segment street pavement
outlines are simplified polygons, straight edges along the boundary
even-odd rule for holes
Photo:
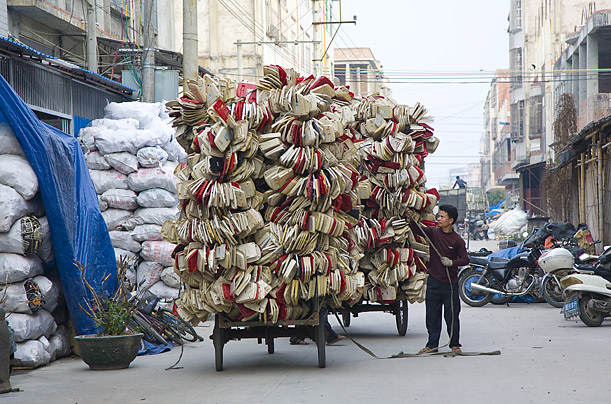
[[[127,369],[114,371],[92,371],[77,357],[61,359],[45,367],[12,375],[11,384],[22,392],[0,395],[0,403],[38,404],[143,403],[369,403],[576,403],[609,403],[611,364],[609,341],[611,334],[611,321],[605,321],[601,327],[591,328],[578,321],[565,321],[559,310],[544,303],[533,304],[513,303],[508,306],[488,305],[479,309],[462,304],[461,319],[461,342],[465,352],[502,351],[500,356],[445,357],[435,356],[383,360],[372,358],[348,340],[326,348],[327,366],[323,369],[317,367],[317,349],[313,342],[306,346],[290,346],[287,338],[276,339],[276,352],[271,355],[255,340],[230,341],[224,348],[224,371],[215,372],[213,344],[207,337],[213,332],[210,321],[197,329],[206,341],[186,344],[178,369],[165,370],[177,361],[181,353],[180,347],[159,355],[139,357]],[[426,344],[427,335],[424,323],[424,303],[409,305],[409,324],[407,336],[401,337],[397,334],[394,316],[387,313],[363,313],[352,319],[348,333],[382,358],[400,352],[415,353]],[[334,317],[330,322],[338,332],[343,333]],[[443,334],[441,344],[447,343],[447,334]],[[472,243],[470,250],[481,248]]]

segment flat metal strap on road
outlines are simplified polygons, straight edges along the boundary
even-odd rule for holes
[[[401,352],[384,359],[407,358],[423,357],[432,356],[454,357],[456,356],[492,356],[501,354],[500,350],[494,350],[496,351],[484,352],[462,352],[458,354],[451,351],[445,352],[437,352],[431,353],[413,354]]]
[[[454,357],[457,356],[491,356],[500,355],[502,351],[498,350],[487,352],[462,352],[458,354],[452,351],[446,352],[417,353],[415,354],[405,353],[402,351],[396,354],[386,357],[379,357],[369,349],[354,339],[347,331],[337,313],[334,313],[335,316],[342,329],[348,338],[358,347],[366,353],[376,359],[388,359],[425,357],[432,356]]]

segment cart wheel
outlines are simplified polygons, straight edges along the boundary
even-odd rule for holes
[[[397,329],[400,336],[405,336],[407,331],[408,321],[408,304],[406,300],[398,300],[396,303],[396,307],[395,312]]]
[[[219,326],[219,322],[218,317],[215,316],[215,327],[213,331],[213,343],[215,350],[215,361],[216,371],[223,371],[223,348],[224,344],[223,331]]]
[[[274,353],[274,338],[272,337],[268,337],[267,339],[266,337],[266,342],[269,355]]]
[[[326,348],[325,330],[324,325],[319,325],[314,327],[314,331],[316,336],[316,342],[318,350],[318,368],[326,368],[326,357],[325,346]]]
[[[344,311],[342,314],[342,321],[345,328],[348,328],[350,325],[351,319],[351,315],[350,311]]]

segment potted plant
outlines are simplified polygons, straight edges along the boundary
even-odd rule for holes
[[[86,307],[81,307],[95,322],[100,330],[97,335],[82,335],[74,338],[77,351],[83,360],[93,370],[106,370],[127,368],[137,355],[142,337],[141,333],[135,333],[130,325],[133,315],[136,310],[136,301],[129,298],[126,283],[126,273],[129,266],[129,260],[122,256],[118,263],[117,285],[113,293],[108,295],[104,293],[97,293],[85,277],[86,267],[76,261],[76,265],[82,273],[83,282],[91,293],[92,297],[91,301],[86,302]],[[108,275],[102,282],[102,286],[109,277]]]

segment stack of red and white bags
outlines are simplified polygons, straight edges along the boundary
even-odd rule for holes
[[[179,300],[179,309],[183,317],[194,322],[205,319],[211,313],[224,313],[233,321],[257,319],[271,322],[305,318],[312,314],[311,300],[326,296],[331,304],[360,299],[365,276],[357,270],[360,251],[355,241],[354,227],[358,222],[358,198],[355,191],[360,175],[353,164],[357,155],[353,133],[346,128],[352,120],[351,96],[345,88],[336,88],[327,78],[301,77],[291,69],[285,70],[278,66],[265,66],[265,76],[255,88],[241,85],[237,92],[234,82],[205,76],[199,83],[190,82],[188,92],[179,100],[168,103],[179,140],[189,153],[188,160],[175,171],[180,179],[178,190],[182,214],[181,219],[164,224],[164,239],[180,245],[175,254],[175,269],[187,285]]]
[[[358,243],[366,253],[360,262],[360,269],[366,273],[366,279],[364,298],[376,302],[389,302],[405,298],[411,302],[424,300],[425,263],[429,258],[428,243],[410,230],[409,219],[413,212],[415,221],[434,221],[433,209],[439,197],[435,189],[429,190],[425,189],[424,158],[436,149],[438,142],[431,127],[424,123],[426,110],[418,104],[412,108],[397,104],[391,100],[378,95],[373,95],[353,103],[356,121],[353,128],[364,137],[358,144],[360,166],[363,177],[359,187],[359,194],[363,201],[364,209],[357,229]]]

